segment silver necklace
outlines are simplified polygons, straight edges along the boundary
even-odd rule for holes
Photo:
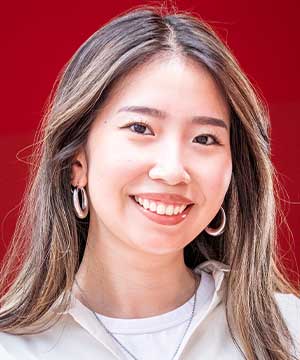
[[[190,317],[186,328],[180,342],[179,343],[173,355],[171,360],[173,360],[175,357],[180,347],[193,319],[196,305],[197,293],[197,291],[199,280],[195,274],[193,272],[193,274],[195,281],[194,299],[192,312]],[[99,323],[100,323],[105,330],[122,348],[135,360],[140,360],[134,356],[109,330],[103,323],[97,315],[93,310],[91,310],[94,315]],[[76,278],[75,277],[75,282],[79,289],[85,298],[85,296],[83,291],[81,288],[78,283]]]

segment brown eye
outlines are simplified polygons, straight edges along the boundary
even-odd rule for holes
[[[133,126],[132,124],[130,128],[133,128],[135,132],[142,133],[144,133],[145,129],[146,131],[146,126],[139,124],[134,124]]]
[[[133,122],[126,124],[123,128],[128,128],[133,129],[132,132],[142,135],[150,135],[148,134],[144,134],[144,133],[147,128],[151,130],[152,133],[152,130],[150,126],[150,125],[145,122]]]
[[[207,134],[203,134],[205,135],[201,135],[195,138],[200,140],[197,142],[200,144],[206,145],[209,145],[220,144],[220,143],[216,137],[216,136],[211,135]]]

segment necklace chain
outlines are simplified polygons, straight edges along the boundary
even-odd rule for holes
[[[197,295],[197,291],[199,280],[195,274],[193,273],[195,281],[195,285],[194,298],[192,312],[190,317],[186,328],[180,342],[179,343],[173,355],[171,360],[173,360],[175,357],[182,343],[189,328],[191,323],[194,316],[196,304]],[[101,320],[93,310],[91,310],[97,320],[102,326],[105,330],[122,348],[135,360],[140,360],[134,356],[114,335],[115,334],[111,333],[109,329],[105,326]],[[81,288],[78,283],[76,278],[75,277],[75,282],[77,286],[82,293],[85,298],[85,296],[83,291]]]

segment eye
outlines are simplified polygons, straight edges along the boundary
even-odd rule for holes
[[[146,128],[150,129],[153,134],[153,132],[151,126],[146,122],[131,122],[121,127],[121,129],[125,128],[129,128],[133,129],[132,132],[142,135],[148,135],[150,134],[145,134],[144,132]],[[221,145],[221,143],[216,135],[208,134],[203,134],[198,136],[194,139],[200,139],[200,143],[196,141],[196,143],[208,146],[213,145]]]
[[[122,127],[123,128],[130,128],[134,129],[131,131],[139,134],[142,135],[146,135],[148,134],[144,134],[145,128],[149,128],[153,134],[153,132],[152,129],[148,123],[146,122],[131,122]]]
[[[196,139],[200,139],[200,142],[196,142],[205,145],[220,145],[220,141],[218,139],[216,135],[208,134],[203,134],[198,136],[197,135]]]

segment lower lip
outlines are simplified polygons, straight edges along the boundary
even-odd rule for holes
[[[193,205],[189,206],[180,214],[170,216],[168,215],[160,215],[156,213],[146,209],[140,205],[130,196],[131,199],[139,210],[148,218],[154,222],[155,222],[162,225],[175,225],[180,223],[186,219]]]

